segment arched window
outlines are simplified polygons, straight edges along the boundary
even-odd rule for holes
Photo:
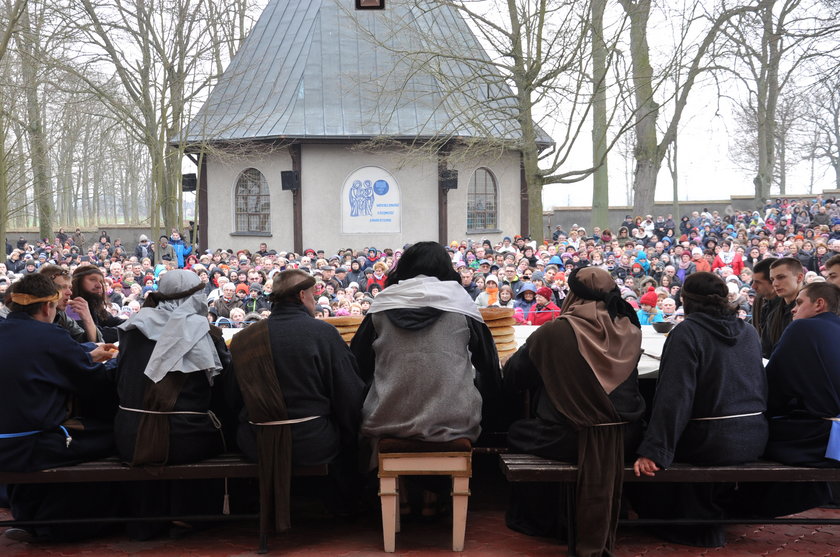
[[[495,178],[488,168],[478,168],[474,173],[470,182],[467,197],[467,231],[497,230],[497,187]]]
[[[235,193],[235,228],[237,233],[270,233],[271,229],[270,222],[270,198],[268,185],[264,176],[258,169],[248,168],[241,173],[237,179]]]

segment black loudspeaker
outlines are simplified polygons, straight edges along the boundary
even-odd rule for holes
[[[197,176],[194,172],[190,174],[182,174],[182,192],[191,192],[196,191],[197,183]]]
[[[355,10],[380,10],[385,9],[385,0],[355,0]]]
[[[439,179],[440,187],[445,190],[457,189],[458,181],[458,172],[459,171],[455,170],[448,169],[441,171]]]
[[[281,171],[281,182],[282,190],[300,190],[300,173],[297,171]]]

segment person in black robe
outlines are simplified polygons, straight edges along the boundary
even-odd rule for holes
[[[539,328],[507,363],[504,369],[505,391],[515,397],[529,389],[535,415],[513,423],[509,430],[508,442],[512,450],[567,461],[578,462],[577,525],[578,555],[594,557],[613,554],[621,494],[624,454],[632,454],[641,437],[640,421],[646,405],[638,390],[637,362],[641,354],[641,330],[635,310],[621,298],[621,292],[608,272],[596,267],[575,269],[569,277],[570,292],[565,299],[561,316]],[[532,535],[551,535],[563,531],[566,516],[561,516],[561,490],[551,484],[513,486],[507,517],[508,527]]]
[[[53,325],[57,304],[61,296],[52,280],[45,275],[31,274],[11,286],[5,301],[11,310],[7,320],[0,321],[0,360],[13,363],[0,374],[0,470],[8,472],[26,472],[76,464],[108,456],[114,453],[113,431],[110,423],[70,413],[71,399],[86,400],[113,397],[113,378],[108,366],[102,363],[112,358],[113,345],[78,344],[64,328]],[[16,520],[38,520],[108,516],[117,505],[110,486],[103,484],[23,484],[9,487],[12,514]],[[36,538],[76,538],[99,533],[102,525],[78,525],[67,527],[38,527],[30,533]]]
[[[685,321],[674,327],[665,342],[649,426],[637,451],[639,456],[634,466],[636,474],[654,475],[660,468],[669,468],[674,461],[703,466],[730,465],[755,461],[763,452],[768,433],[765,415],[767,386],[761,358],[760,340],[754,328],[735,316],[727,298],[728,290],[722,279],[712,273],[698,272],[687,277],[682,293],[686,315]],[[735,497],[735,484],[636,484],[630,491],[634,506],[642,518],[723,518],[740,504]],[[717,547],[725,544],[725,532],[721,526],[670,526],[657,530],[658,535],[671,542],[706,547]]]
[[[223,409],[213,408],[213,386],[225,377],[230,357],[219,329],[208,325],[207,316],[208,306],[200,278],[190,271],[177,270],[166,273],[161,279],[159,290],[148,295],[144,308],[120,327],[120,357],[117,372],[117,381],[120,404],[115,423],[117,449],[121,458],[135,466],[149,466],[197,462],[221,453],[226,446],[219,419],[213,409],[224,416]],[[204,514],[215,505],[222,510],[222,501],[217,480],[182,482],[146,482],[125,487],[130,506],[136,516],[148,516],[172,514]],[[129,526],[130,535],[137,538],[148,538],[163,532],[167,525],[163,523],[135,524]]]
[[[277,456],[266,454],[272,450],[266,447],[260,453],[258,429],[291,430],[291,460],[287,464],[295,468],[328,464],[329,476],[322,490],[328,510],[341,514],[351,513],[357,504],[362,478],[358,472],[358,437],[365,386],[358,375],[356,360],[334,326],[315,318],[314,278],[304,271],[294,269],[275,275],[271,296],[272,312],[269,318],[249,327],[234,337],[231,347],[237,381],[231,382],[230,403],[241,410],[237,440],[240,448],[250,459],[260,461]],[[250,415],[256,398],[264,406],[285,406],[280,413],[285,417],[266,419]],[[268,358],[276,376],[276,384],[256,384],[267,379],[251,373]],[[255,337],[264,325],[267,329],[265,341]],[[280,530],[288,528],[288,516],[276,524]],[[267,398],[269,390],[280,398],[272,402]]]

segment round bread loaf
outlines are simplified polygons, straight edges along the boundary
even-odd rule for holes
[[[496,327],[490,328],[491,335],[494,337],[511,335],[515,334],[515,329],[511,326],[506,326],[504,327]]]
[[[502,327],[508,327],[516,325],[516,320],[512,317],[508,318],[502,318],[494,320],[488,321],[485,318],[485,323],[491,330],[495,328]]]
[[[336,327],[345,326],[355,325],[357,328],[364,318],[364,316],[354,316],[346,316],[328,317],[324,319],[324,321]]]
[[[506,318],[512,318],[514,314],[514,308],[489,307],[487,308],[480,308],[479,310],[485,322]]]
[[[501,344],[496,344],[497,351],[499,352],[513,350],[514,352],[517,348],[517,344],[516,341],[511,341],[513,342],[509,342]]]
[[[508,334],[510,335],[493,336],[494,343],[497,345],[510,343],[511,342],[515,342],[515,334]]]

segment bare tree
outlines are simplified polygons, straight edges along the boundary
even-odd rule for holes
[[[785,93],[776,102],[775,117],[772,126],[774,133],[773,149],[774,157],[774,165],[771,175],[771,182],[778,185],[780,195],[787,195],[787,177],[792,159],[800,159],[795,153],[802,149],[801,142],[796,138],[802,126],[800,124],[804,115],[804,107],[800,92],[791,90]],[[761,156],[763,136],[759,133],[759,120],[756,107],[748,104],[740,104],[734,109],[735,137],[729,152],[731,160],[746,172],[757,172]],[[794,150],[793,158],[788,154]]]
[[[39,238],[51,238],[53,233],[53,192],[49,167],[48,146],[45,125],[46,116],[42,93],[43,66],[46,56],[44,52],[44,37],[46,12],[44,3],[29,2],[21,14],[19,27],[16,33],[16,40],[26,106],[25,124],[29,139],[29,150],[38,215]]]
[[[777,157],[780,100],[785,90],[799,77],[803,77],[801,71],[807,63],[825,56],[834,56],[837,35],[840,30],[840,7],[835,3],[818,0],[762,0],[756,10],[739,14],[724,31],[734,47],[733,58],[736,72],[747,90],[747,97],[741,104],[747,107],[748,113],[754,114],[756,135],[757,165],[754,181],[756,205],[760,207],[770,194]]]
[[[214,27],[214,18],[224,15],[244,22],[235,9],[250,5],[243,0],[232,3],[212,0],[80,0],[80,12],[70,11],[67,24],[83,34],[86,44],[88,66],[113,73],[113,83],[119,84],[120,92],[117,96],[101,81],[86,71],[77,72],[79,76],[135,138],[147,148],[151,169],[151,183],[153,190],[152,229],[157,233],[162,219],[165,229],[181,228],[181,163],[184,150],[174,142],[188,119],[190,106],[204,94],[215,76],[213,65],[223,59],[215,40],[231,38],[231,27],[239,38],[244,27],[230,26],[225,33]]]
[[[636,138],[633,212],[637,214],[653,213],[657,177],[670,144],[674,141],[692,89],[701,75],[714,68],[715,53],[719,36],[724,26],[735,16],[756,10],[752,2],[725,9],[723,1],[715,14],[703,11],[704,2],[698,0],[691,3],[681,15],[684,25],[669,65],[681,68],[682,78],[666,101],[671,106],[670,119],[662,124],[664,130],[661,135],[657,127],[662,116],[663,105],[654,98],[671,72],[667,70],[655,72],[651,59],[651,50],[648,43],[649,24],[652,5],[651,0],[618,0],[630,20],[630,51],[632,59],[632,78],[635,100],[635,130]],[[705,27],[701,32],[696,29],[703,22]]]
[[[8,222],[11,217],[9,202],[10,197],[9,184],[9,163],[8,158],[9,154],[6,149],[7,139],[8,121],[6,92],[4,88],[0,88],[0,143],[0,237],[5,239]],[[27,9],[27,0],[15,0],[14,3],[5,2],[2,25],[0,29],[0,65],[4,61],[10,43],[20,18]],[[0,262],[5,261],[6,257],[5,247],[0,252]]]
[[[384,84],[378,92],[384,106],[381,112],[387,119],[403,95],[417,92],[399,90],[405,82],[394,77],[428,71],[439,84],[441,107],[459,98],[456,114],[439,135],[414,146],[434,152],[452,139],[466,149],[464,153],[515,151],[521,153],[528,203],[528,231],[533,239],[543,240],[542,190],[544,185],[575,183],[592,175],[606,163],[606,155],[629,125],[617,121],[617,103],[607,105],[606,90],[614,97],[622,96],[621,79],[606,84],[609,71],[613,66],[624,20],[595,30],[590,20],[603,12],[604,3],[577,2],[570,0],[496,0],[478,4],[450,0],[416,1],[410,4],[385,39],[369,34],[371,43],[395,56],[395,69],[390,76],[376,76],[373,81]],[[477,38],[465,45],[460,34],[458,39],[440,29],[439,21],[466,22]],[[575,168],[573,151],[581,139],[594,143],[593,164]],[[604,176],[600,175],[593,203],[597,209],[596,219],[606,220],[608,193]],[[597,130],[590,132],[596,96],[598,105]],[[556,141],[549,149],[539,150],[548,142],[546,132]],[[589,43],[594,33],[598,43],[593,51]],[[466,134],[476,139],[468,143],[459,138]],[[592,69],[592,57],[598,58]]]
[[[607,42],[604,36],[604,14],[607,4],[606,0],[591,0],[590,13],[591,22],[590,39],[592,58],[592,86],[593,90],[592,107],[592,164],[595,169],[593,173],[592,224],[606,228],[609,224],[609,184],[607,159],[608,151],[607,140],[609,131],[607,122],[608,116],[607,96],[608,56]]]
[[[838,93],[840,89],[840,73],[830,73],[816,84],[807,103],[804,119],[811,131],[807,156],[812,162],[821,159],[828,161],[834,172],[836,189],[840,189],[840,97]],[[813,186],[813,168],[812,170],[812,188]]]

